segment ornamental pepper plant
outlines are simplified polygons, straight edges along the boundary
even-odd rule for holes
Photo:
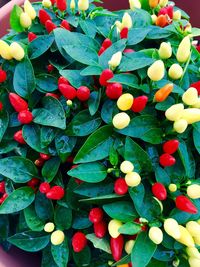
[[[191,26],[189,16],[172,2],[167,0],[129,0],[130,9],[111,12],[94,4],[101,1],[75,0],[46,0],[32,4],[26,0],[23,6],[14,6],[10,16],[11,31],[0,40],[0,241],[3,248],[8,251],[13,244],[23,250],[35,253],[41,250],[41,267],[81,267],[85,266],[98,267],[115,266],[132,267],[169,267],[173,266],[188,267],[200,266],[200,81],[200,49],[195,37],[200,36],[200,30]]]

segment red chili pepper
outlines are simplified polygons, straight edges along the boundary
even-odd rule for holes
[[[135,98],[134,99],[133,104],[131,108],[132,111],[135,112],[140,112],[144,110],[148,101],[148,97],[146,96],[140,96]]]
[[[89,88],[85,86],[82,86],[78,88],[77,91],[77,98],[81,101],[87,101],[90,97],[90,90]]]
[[[3,194],[5,193],[5,181],[1,181],[3,182],[0,182],[0,193]]]
[[[0,113],[3,109],[3,104],[4,103],[0,102]]]
[[[61,84],[63,84],[70,85],[69,81],[64,77],[62,75],[58,80],[58,85]]]
[[[129,29],[126,27],[125,27],[121,30],[120,34],[120,38],[123,39],[127,39],[128,37]]]
[[[21,144],[26,144],[26,143],[23,137],[22,130],[20,130],[16,132],[13,137],[15,141],[16,141]]]
[[[192,87],[196,88],[197,91],[199,96],[200,96],[200,81],[198,81],[196,82],[191,84],[190,87]]]
[[[174,165],[176,163],[176,159],[174,157],[167,153],[165,153],[161,155],[159,159],[159,161],[160,165],[164,167],[168,167]]]
[[[155,197],[160,200],[161,200],[161,201],[166,199],[167,197],[167,192],[165,186],[161,183],[155,183],[152,187],[152,192]]]
[[[40,180],[37,178],[32,178],[27,184],[28,186],[33,187],[37,186],[39,184]]]
[[[83,183],[83,181],[77,178],[75,178],[76,185],[77,184],[79,185]]]
[[[15,110],[15,111],[20,112],[28,109],[28,103],[18,95],[14,93],[9,93],[9,99],[11,104]]]
[[[115,193],[119,195],[123,195],[127,193],[128,191],[128,184],[127,186],[126,182],[124,178],[119,178],[115,181],[114,185],[114,189]]]
[[[90,211],[89,216],[89,220],[93,223],[98,223],[102,221],[103,217],[104,214],[102,209],[97,207],[98,208],[92,208]]]
[[[121,259],[124,245],[124,239],[122,235],[120,235],[116,238],[112,238],[111,236],[110,242],[110,246],[113,258],[115,261],[119,261]]]
[[[56,0],[50,0],[53,6],[54,4],[55,6]]]
[[[161,8],[158,14],[158,16],[163,15],[168,15],[170,19],[173,19],[173,14],[174,12],[173,7],[174,6],[170,5],[169,6]]]
[[[31,42],[38,37],[37,36],[37,35],[32,32],[29,32],[28,35],[28,41]]]
[[[35,160],[34,164],[38,167],[42,167],[44,163],[44,160],[40,158],[36,160]]]
[[[117,99],[122,95],[123,89],[122,85],[119,83],[111,83],[107,85],[106,90],[106,94],[108,98],[113,99]]]
[[[40,184],[39,191],[44,194],[46,194],[50,191],[51,187],[50,189],[50,184],[48,182],[44,182]]]
[[[105,50],[111,46],[112,45],[112,41],[108,38],[107,38],[103,41],[102,46]]]
[[[159,26],[163,28],[167,26],[168,24],[169,26],[168,15],[161,15],[157,17],[156,22],[156,26]]]
[[[74,252],[78,253],[82,251],[86,246],[87,244],[87,240],[85,234],[81,232],[77,232],[77,234],[76,232],[72,238],[72,245]]]
[[[50,155],[42,153],[40,153],[40,158],[41,158],[46,161],[47,160],[48,160],[52,157]]]
[[[104,53],[106,49],[103,47],[101,47],[98,53],[99,56]]]
[[[60,186],[54,186],[49,190],[51,191],[47,192],[46,197],[53,200],[59,200],[63,198],[65,193],[64,188]]]
[[[179,141],[175,139],[174,140],[170,140],[164,143],[163,146],[163,151],[166,153],[170,154],[174,154],[177,150],[179,146]]]
[[[188,213],[195,214],[199,211],[198,210],[194,204],[185,196],[184,195],[180,195],[178,196],[177,196],[175,201],[176,205],[176,206],[178,209]]]
[[[96,236],[96,237],[101,238],[103,238],[106,234],[107,230],[107,226],[108,227],[106,222],[104,221],[100,221],[102,222],[94,223],[94,232]]]
[[[73,100],[77,95],[76,89],[70,85],[64,84],[59,84],[58,89],[59,87],[59,90],[66,99]]]
[[[158,102],[162,102],[166,100],[172,91],[174,86],[172,83],[169,83],[167,84],[161,88],[155,93],[154,100]]]
[[[18,115],[18,121],[22,124],[30,124],[32,122],[33,118],[33,117],[32,113],[28,110],[22,110],[24,111],[20,111]]]
[[[46,96],[55,97],[53,98],[59,99],[61,97],[57,94],[51,93],[46,93],[45,96]]]
[[[1,83],[5,82],[7,78],[7,74],[6,71],[5,71],[1,69],[0,70],[0,83]]]
[[[196,49],[200,54],[200,45],[198,45],[197,44]]]
[[[52,64],[48,64],[50,65],[47,65],[47,72],[50,73],[54,70],[54,66]]]
[[[136,52],[132,49],[126,49],[122,52],[125,53],[131,53]]]
[[[99,80],[101,86],[107,86],[109,83],[107,81],[112,78],[114,77],[114,76],[113,72],[109,69],[105,69],[101,74]]]
[[[58,27],[50,20],[47,20],[45,23],[45,27],[48,33],[50,33],[55,29]]]
[[[44,9],[40,9],[39,12],[39,19],[41,24],[45,25],[46,21],[51,20],[51,18],[50,16]]]
[[[61,11],[65,11],[67,8],[67,4],[66,0],[56,0],[56,4],[57,8]]]
[[[66,30],[71,31],[71,28],[69,23],[65,20],[63,20],[61,24],[61,27],[65,28]]]

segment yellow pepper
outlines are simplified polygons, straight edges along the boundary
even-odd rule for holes
[[[54,231],[55,227],[54,223],[50,222],[48,223],[46,223],[44,227],[44,231],[49,233]]]
[[[129,28],[128,29],[132,28],[132,24],[133,25],[131,16],[126,12],[125,12],[123,17],[122,20],[122,29],[125,27]]]
[[[122,23],[121,22],[117,20],[115,23],[116,27],[117,27],[117,31],[120,32],[121,32],[122,28]]]
[[[24,12],[23,11],[20,15],[20,23],[23,28],[29,28],[31,26],[32,22],[32,21],[28,14]]]
[[[172,192],[172,193],[177,191],[177,185],[175,184],[170,184],[168,187],[169,191]]]
[[[24,58],[25,54],[24,50],[21,46],[21,45],[16,42],[13,42],[10,46],[10,53],[14,59],[18,60],[19,61],[20,61]]]
[[[195,237],[200,235],[200,226],[197,222],[193,221],[189,221],[186,225],[186,228],[191,235],[191,236]]]
[[[182,15],[180,10],[176,10],[173,14],[173,20],[180,20]]]
[[[168,74],[171,79],[176,80],[180,79],[182,77],[183,73],[183,69],[180,65],[175,63],[176,64],[171,65],[171,67],[169,69]]]
[[[164,7],[168,4],[168,0],[160,0],[159,3],[160,7]]]
[[[25,13],[27,13],[32,20],[36,18],[36,12],[32,5],[29,1],[30,0],[25,0],[24,5],[24,9]]]
[[[12,59],[11,50],[10,52],[10,47],[5,41],[1,40],[0,41],[0,53],[1,57],[7,60],[11,60]]]
[[[191,87],[183,94],[182,99],[182,101],[187,105],[195,105],[198,101],[198,93],[196,89],[197,88]]]
[[[196,184],[191,184],[193,185],[189,185],[187,188],[187,194],[190,198],[195,199],[196,199],[200,198],[200,185]]]
[[[134,169],[134,165],[129,161],[123,161],[120,166],[121,173],[122,172],[125,174],[132,172]]]
[[[130,9],[133,11],[137,8],[140,9],[141,8],[141,4],[139,0],[129,0]]]
[[[120,110],[125,111],[131,109],[131,108],[133,104],[134,99],[133,97],[130,93],[127,93],[123,94],[118,98],[117,105]]]
[[[195,236],[194,238],[193,236],[195,244],[199,246],[200,246],[200,236]]]
[[[123,225],[121,221],[114,219],[110,221],[108,225],[108,231],[111,237],[116,238],[120,235],[119,231],[118,231],[121,226]]]
[[[184,109],[184,105],[181,103],[177,104],[175,104],[171,106],[171,107],[166,110],[165,115],[168,120],[172,121],[176,121],[180,119],[182,117],[182,113]]]
[[[191,257],[190,256],[189,261],[190,267],[199,267],[200,265],[200,259],[195,258]]]
[[[149,6],[152,8],[156,8],[158,6],[159,2],[159,0],[149,0]]]
[[[176,132],[181,134],[182,133],[187,129],[188,124],[186,120],[184,119],[180,119],[176,121],[175,120],[173,127],[173,128]]]
[[[177,238],[176,240],[181,243],[187,246],[188,247],[193,247],[195,246],[194,241],[191,235],[186,228],[181,225],[179,225],[180,232],[181,234],[180,238]]]
[[[64,232],[60,230],[58,230],[54,231],[51,235],[51,243],[54,245],[59,245],[63,243],[65,237]]]
[[[188,255],[189,256],[193,258],[195,258],[200,259],[200,254],[197,248],[193,247],[189,247],[185,249],[187,250],[186,251]]]
[[[131,254],[132,250],[134,246],[135,242],[134,240],[130,240],[126,242],[125,245],[125,251],[127,254]]]
[[[78,0],[78,7],[80,11],[84,11],[88,10],[89,6],[89,0]]]
[[[42,4],[45,8],[49,8],[53,5],[52,4],[50,0],[43,0],[42,3]]]
[[[120,51],[114,54],[113,55],[108,63],[111,69],[114,69],[120,65],[122,57],[122,52]]]
[[[136,172],[130,172],[126,174],[125,179],[127,185],[131,187],[136,187],[141,183],[141,179],[140,175]]]
[[[117,114],[113,117],[113,118],[112,122],[114,127],[117,129],[122,129],[126,128],[129,124],[130,122],[130,118],[128,114],[124,112],[122,112]]]
[[[169,43],[165,42],[162,42],[158,51],[159,55],[161,59],[167,59],[171,57],[172,55],[172,50],[171,43],[167,42]]]
[[[181,118],[187,121],[188,124],[192,124],[196,122],[199,122],[200,120],[200,109],[194,108],[187,108],[189,109],[185,109],[182,113],[182,117]]]
[[[155,24],[157,19],[157,17],[154,13],[152,16],[151,14],[152,23]]]
[[[75,9],[76,5],[75,0],[71,0],[70,4],[70,8],[73,10]]]
[[[153,81],[157,81],[161,80],[164,76],[165,72],[165,68],[164,64],[162,60],[158,60],[154,62],[148,69],[147,74],[149,78]]]
[[[190,38],[191,37],[187,36],[186,37],[185,36],[179,45],[177,52],[176,57],[178,61],[178,62],[183,63],[185,63],[188,59],[190,55],[191,49],[191,43]]]
[[[148,234],[150,239],[156,244],[158,245],[158,244],[162,243],[163,239],[163,233],[161,229],[157,227],[151,227]]]
[[[195,108],[200,108],[200,98],[198,98],[197,102],[193,105],[191,106]]]
[[[165,220],[164,223],[164,229],[166,233],[175,239],[177,239],[181,237],[181,233],[180,231],[178,222],[174,219],[173,218],[169,218]]]

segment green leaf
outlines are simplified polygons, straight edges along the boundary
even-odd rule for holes
[[[87,86],[91,83],[91,78],[86,76],[82,76],[81,71],[79,70],[62,70],[59,72],[61,76],[63,76],[67,79],[69,80],[70,84],[76,88],[80,88],[79,87],[84,85]]]
[[[155,60],[156,59],[154,59],[143,52],[136,52],[134,53],[126,54],[122,59],[122,61],[119,67],[119,71],[122,72],[132,71],[140,69],[148,66],[152,64]]]
[[[43,153],[48,154],[48,150],[47,148],[43,148],[41,143],[40,136],[40,129],[39,125],[31,124],[33,125],[24,125],[23,128],[23,135],[24,139],[29,146],[36,151],[40,153]]]
[[[130,29],[130,30],[128,34],[128,45],[135,45],[141,42],[145,39],[147,35],[151,30],[150,28],[134,28]]]
[[[1,203],[0,210],[0,214],[8,214],[17,212],[24,209],[30,205],[34,200],[35,199],[35,195],[33,189],[29,187],[22,187],[20,188],[15,190],[10,194],[8,196],[2,204]]]
[[[67,239],[66,237],[64,241],[62,244],[58,245],[52,245],[51,247],[51,251],[53,258],[56,263],[58,267],[66,267],[68,262],[69,256],[69,251]]]
[[[0,112],[0,143],[8,126],[9,121],[9,117],[8,113],[4,110]]]
[[[54,36],[52,35],[41,35],[43,36],[39,36],[31,42],[29,44],[28,48],[30,56],[31,59],[35,59],[37,58],[46,52],[51,46],[54,40]]]
[[[90,266],[91,256],[91,252],[89,247],[88,246],[84,248],[81,252],[77,253],[73,252],[73,256],[75,264],[77,264],[74,266],[79,267],[86,266]]]
[[[33,231],[37,231],[39,232],[43,230],[44,226],[44,222],[38,218],[38,217],[36,213],[34,205],[33,204],[31,205],[25,209],[24,210],[24,214],[26,222],[29,228]]]
[[[33,163],[33,162],[28,159],[22,157],[14,156],[13,157],[9,157],[1,159],[0,160],[0,174],[1,174],[6,177],[9,178],[16,183],[23,183],[27,182],[33,178],[38,176],[38,172],[36,167]]]
[[[148,142],[152,144],[160,144],[162,141],[162,137],[163,133],[158,121],[156,120],[154,116],[148,115],[140,115],[142,116],[138,116],[132,119],[128,127],[118,131],[119,133],[132,137],[141,139],[146,142]]]
[[[112,119],[114,116],[115,115],[119,112],[117,106],[116,107],[116,102],[110,100],[106,100],[103,105],[101,111],[101,116],[103,120],[106,124],[108,124],[112,123]]]
[[[193,139],[195,147],[199,154],[200,154],[200,137],[199,139],[200,133],[200,123],[197,123],[193,124]]]
[[[95,197],[84,199],[79,200],[79,202],[84,202],[93,204],[97,204],[99,205],[101,203],[105,203],[112,202],[121,198],[123,197],[121,195],[113,194],[109,194],[107,195],[106,195]]]
[[[58,134],[55,139],[55,144],[57,152],[59,156],[63,163],[64,162],[65,162],[75,146],[77,141],[77,138],[75,137],[70,137],[66,135],[60,134]]]
[[[124,224],[119,228],[119,232],[122,234],[130,235],[134,235],[140,232],[141,232],[141,228],[140,224],[139,224],[132,222],[128,222]]]
[[[54,210],[52,202],[47,198],[46,198],[45,194],[39,192],[36,194],[35,203],[35,210],[38,217],[42,220],[47,221],[51,221],[53,220]]]
[[[68,170],[68,175],[78,178],[83,181],[85,181],[89,183],[97,183],[102,181],[106,178],[107,174],[107,170],[105,166],[103,164],[96,162],[92,162],[94,163],[86,163],[78,165],[77,167],[72,169],[69,172]]]
[[[24,60],[18,63],[15,69],[14,75],[13,82],[14,89],[17,93],[18,94],[24,98],[28,99],[33,91],[35,90],[35,85],[36,87],[35,81],[35,77],[33,67],[30,60],[27,58],[24,59]]]
[[[95,20],[87,19],[86,20],[81,18],[80,17],[79,24],[83,31],[86,35],[92,38],[95,38],[96,32],[96,25],[94,21]]]
[[[82,70],[80,74],[83,76],[88,76],[99,75],[101,74],[103,69],[99,66],[88,66]]]
[[[188,178],[192,178],[196,176],[195,175],[196,166],[194,158],[191,152],[189,147],[185,142],[181,140],[179,144],[178,152],[183,165],[186,173],[186,175]]]
[[[55,262],[52,255],[51,250],[51,246],[49,245],[43,249],[42,252],[42,258],[41,267],[58,267],[58,266]]]
[[[158,26],[151,26],[151,30],[147,35],[147,39],[159,39],[168,38],[169,36],[173,34],[173,32],[171,32],[166,28],[162,28]]]
[[[126,74],[115,74],[113,78],[108,81],[110,82],[114,82],[123,84],[136,89],[139,88],[138,81],[138,77],[133,74],[128,74],[124,73]]]
[[[93,246],[96,248],[106,252],[109,254],[111,254],[110,245],[107,239],[103,238],[98,238],[94,235],[96,234],[87,234],[86,237],[91,243],[92,241]]]
[[[152,170],[152,165],[151,160],[145,150],[144,150],[135,142],[130,138],[128,136],[126,139],[125,146],[124,157],[125,159],[130,161],[133,162],[135,169],[133,169],[137,172],[144,171],[151,172]]]
[[[79,150],[74,160],[74,163],[82,163],[91,162],[99,160],[106,158],[109,154],[110,149],[113,144],[113,140],[111,136],[112,136],[113,130],[111,126],[106,125],[100,128],[90,135],[83,145]]]
[[[60,165],[60,159],[57,157],[52,157],[52,158],[45,162],[45,164],[43,166],[42,171],[42,175],[47,181],[49,183],[53,180],[57,173],[59,169]]]
[[[66,127],[66,122],[65,113],[63,108],[60,102],[56,99],[52,97],[44,97],[43,100],[43,104],[44,108],[35,109],[32,111],[34,118],[34,122],[45,126],[49,126],[58,128],[63,129],[67,128]]]
[[[54,218],[55,223],[57,227],[61,230],[65,230],[70,229],[72,222],[72,210],[69,208],[64,207],[59,205],[57,205],[55,209]]]
[[[101,119],[98,113],[93,116],[90,115],[88,111],[89,110],[83,110],[77,114],[68,125],[66,132],[67,135],[72,136],[86,136],[90,134],[95,131],[99,127],[101,123]]]
[[[25,251],[32,252],[36,252],[41,250],[45,248],[49,242],[49,235],[44,235],[43,231],[42,233],[30,231],[25,231],[27,232],[18,233],[8,238],[8,241],[12,244]]]
[[[150,261],[155,251],[157,246],[150,240],[146,232],[143,232],[139,234],[134,245],[131,255],[131,261],[134,262],[134,267],[146,267],[147,265]]]
[[[156,180],[157,182],[161,183],[166,186],[170,186],[169,185],[171,181],[169,176],[165,170],[166,169],[164,169],[159,166],[157,166],[155,170],[155,174]]]
[[[17,32],[21,32],[25,30],[24,29],[21,25],[20,22],[20,16],[23,11],[22,8],[16,5],[15,4],[11,12],[10,17],[10,24],[11,28]]]
[[[37,76],[36,80],[36,84],[37,90],[41,91],[42,93],[51,92],[52,92],[58,89],[58,85],[57,78],[51,75],[47,74],[41,74]]]
[[[111,218],[119,220],[123,222],[133,221],[137,216],[137,214],[132,203],[127,201],[117,201],[112,203],[103,205],[103,208],[104,210]]]
[[[92,117],[96,112],[97,112],[100,104],[101,96],[101,91],[95,92],[95,91],[91,93],[90,96],[89,100],[88,101],[88,105],[89,111]]]

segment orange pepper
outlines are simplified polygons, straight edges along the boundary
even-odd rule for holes
[[[168,25],[169,24],[168,19],[168,15],[161,15],[157,17],[156,22],[156,26],[159,26],[163,28],[164,27]]]
[[[159,0],[149,0],[149,6],[152,8],[154,8],[158,6],[159,2]]]
[[[157,102],[162,102],[166,100],[169,95],[172,91],[174,86],[172,83],[168,83],[170,84],[167,84],[163,87],[157,91],[154,97],[154,100]]]

